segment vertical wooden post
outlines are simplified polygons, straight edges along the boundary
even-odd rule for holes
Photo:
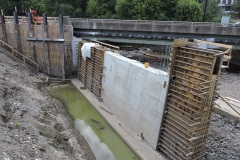
[[[44,42],[45,46],[44,44],[45,52],[45,56],[46,60],[47,72],[49,76],[51,74],[50,65],[50,59],[49,50],[48,43],[46,42]],[[44,12],[43,14],[43,24],[44,34],[44,38],[48,38],[47,29],[47,16]]]
[[[19,28],[18,23],[19,25],[18,16],[17,12],[13,12],[14,20],[14,26],[16,41],[17,45],[17,49],[20,53],[21,51],[20,52],[21,49],[20,41],[19,32]]]
[[[0,20],[2,21],[0,21],[2,29],[2,42],[3,40],[6,44],[7,42],[6,29],[5,24],[5,20],[4,15],[0,15]]]
[[[65,48],[64,44],[65,45],[63,41],[62,43],[61,52],[62,66],[62,77],[64,80],[66,75],[65,72],[66,67],[65,60]],[[60,34],[60,38],[64,39],[64,35],[63,24],[63,17],[60,13],[59,18],[59,26]]]
[[[29,37],[32,38],[33,37],[32,28],[32,16],[30,12],[28,12],[28,25]],[[30,51],[32,55],[32,59],[35,63],[36,61],[35,48],[32,41],[28,42],[30,43]]]

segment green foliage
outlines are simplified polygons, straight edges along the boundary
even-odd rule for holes
[[[202,20],[203,12],[203,11],[201,7],[200,3],[196,2],[198,1],[192,0],[179,0],[176,7],[176,17],[179,17],[179,20],[182,21],[200,21]]]
[[[86,15],[92,18],[115,18],[115,11],[114,7],[115,9],[116,0],[89,0],[87,3]]]
[[[176,7],[179,0],[167,0],[169,1],[164,1],[165,5],[161,7],[163,8],[162,9],[165,13],[165,15],[163,19],[161,20],[169,20],[167,21],[174,20],[178,20],[178,16],[176,16]]]
[[[236,2],[232,5],[231,9],[234,13],[235,11],[235,14],[236,18],[240,18],[240,0],[236,0]]]
[[[71,16],[69,17],[83,17],[84,15],[85,9],[86,11],[86,6],[87,0],[44,0],[46,5],[45,6],[45,12],[50,16],[58,16],[59,14]]]
[[[22,126],[21,125],[18,121],[15,125],[15,128],[18,129]]]
[[[127,0],[117,0],[115,10],[116,8],[116,11],[118,18],[127,19],[132,19],[134,14],[134,9],[133,11],[134,6],[134,2],[130,0],[129,1]]]
[[[162,1],[158,0],[134,0],[130,1],[126,0],[117,0],[116,8],[117,16],[120,18],[125,19],[150,20],[160,20],[164,19],[165,15],[165,13],[162,9],[166,6],[165,5]]]
[[[194,21],[202,21],[204,4],[206,0],[170,0],[166,1],[162,0],[0,0],[0,9],[4,10],[5,15],[12,15],[15,6],[22,8],[19,6],[24,6],[22,10],[18,9],[19,15],[25,15],[25,10],[29,11],[30,8],[36,10],[40,16],[44,11],[49,16],[57,16],[60,14],[67,15],[71,17],[78,17],[101,18],[115,18],[126,19],[149,20],[171,20]],[[208,1],[208,5],[206,15],[206,21],[215,21],[219,19],[220,9],[217,5],[217,1]],[[240,11],[240,0],[238,0],[234,7],[233,7],[236,11]]]
[[[5,16],[6,15],[12,16],[13,14],[14,9],[15,11],[15,6],[18,8],[20,8],[21,4],[21,1],[19,0],[0,0],[0,10],[3,10]],[[20,14],[21,16],[21,11]]]
[[[218,22],[219,20],[219,16],[221,16],[221,10],[219,6],[218,8],[218,2],[216,1],[208,1],[207,7],[206,10],[205,21],[208,22]],[[202,8],[204,12],[204,9],[206,1],[205,0],[201,3],[202,7]]]

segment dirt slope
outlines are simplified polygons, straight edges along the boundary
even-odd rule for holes
[[[1,53],[0,54],[0,145],[0,159],[9,160],[19,160],[23,159],[26,160],[30,159],[39,160],[43,159],[56,160],[62,159],[71,160],[81,159],[91,160],[95,158],[87,143],[85,141],[73,128],[72,124],[72,120],[68,117],[64,108],[59,102],[40,91],[37,86],[33,82],[39,81],[35,76],[37,75],[23,65],[13,61]]]

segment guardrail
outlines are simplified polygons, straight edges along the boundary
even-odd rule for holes
[[[227,25],[225,25],[221,23],[207,22],[198,22],[180,21],[163,21],[145,20],[130,20],[112,19],[97,19],[79,18],[70,18],[70,21],[73,22],[97,22],[114,23],[125,23],[123,22],[131,23],[154,24],[161,24],[178,25],[183,25],[204,26],[225,26]],[[229,23],[227,26],[236,26],[235,25],[234,23]]]
[[[9,55],[15,58],[30,68],[34,70],[38,73],[40,71],[39,69],[39,65],[35,62],[27,57],[16,50],[11,46],[1,40],[0,41],[0,49],[7,53]]]

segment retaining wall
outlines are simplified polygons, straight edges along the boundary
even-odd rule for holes
[[[139,62],[124,57],[116,53],[113,53],[109,51],[106,51],[104,57],[104,67],[106,67],[103,72],[102,87],[103,89],[101,97],[102,97],[105,104],[110,108],[113,113],[119,117],[123,122],[121,122],[125,124],[132,129],[136,136],[143,133],[144,138],[155,150],[157,145],[159,133],[160,126],[162,119],[165,103],[167,95],[167,90],[169,82],[169,78],[167,73],[156,69],[150,68],[144,68],[144,65]]]
[[[66,22],[62,26],[62,32],[60,22],[56,23],[52,23],[44,24],[36,24],[28,23],[26,16],[25,21],[21,21],[21,17],[18,17],[20,23],[12,22],[14,21],[9,19],[7,23],[1,22],[0,25],[0,39],[11,46],[23,55],[37,63],[39,66],[40,71],[51,76],[58,77],[67,77],[72,75],[73,68],[72,63],[73,65],[72,54],[72,49],[73,29],[72,25],[68,25],[67,18],[68,17],[64,17]],[[63,39],[63,41],[55,41],[52,39]],[[33,38],[34,40],[29,41],[29,38]],[[0,16],[1,17],[3,20],[3,16]],[[46,30],[43,29],[46,27]]]

